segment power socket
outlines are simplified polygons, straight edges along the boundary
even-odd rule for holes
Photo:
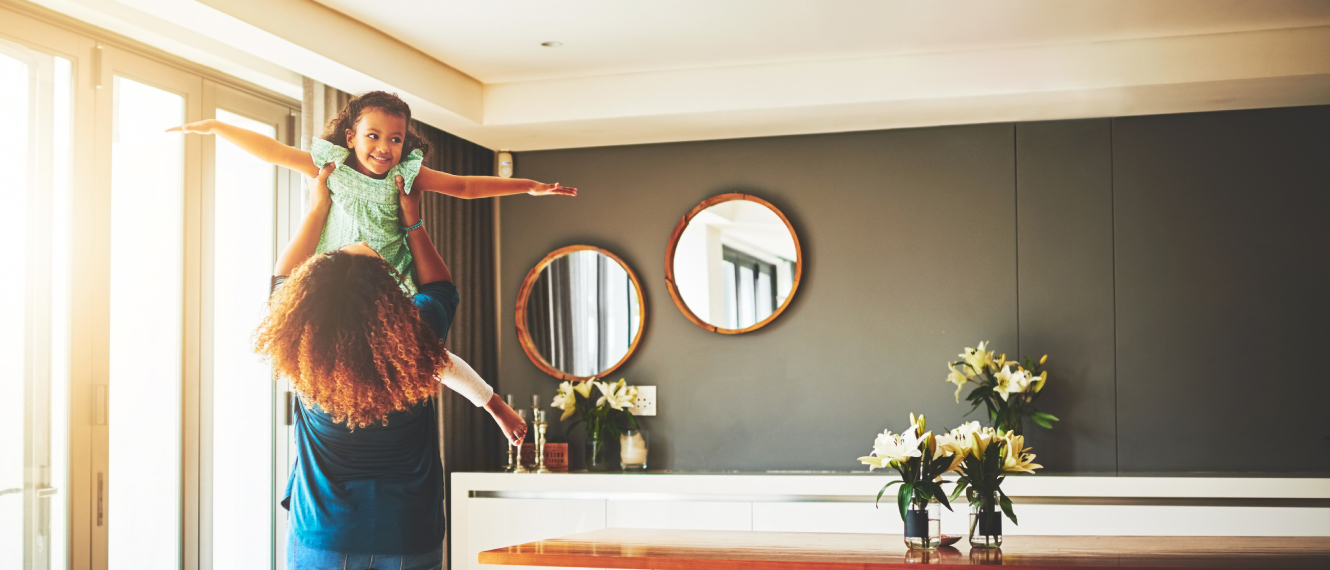
[[[637,397],[634,401],[633,406],[628,410],[635,416],[656,416],[656,386],[637,386]]]

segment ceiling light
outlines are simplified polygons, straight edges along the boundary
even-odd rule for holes
[[[540,44],[541,46],[546,47],[554,48],[555,47],[559,47],[563,45],[562,42],[556,41],[548,41]]]

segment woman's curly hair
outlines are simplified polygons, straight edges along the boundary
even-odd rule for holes
[[[422,319],[413,301],[402,291],[394,269],[380,258],[338,251],[314,256],[293,271],[288,280],[269,300],[269,313],[256,332],[255,350],[270,360],[279,376],[289,379],[307,405],[315,405],[352,429],[378,422],[386,425],[389,412],[407,409],[434,394],[438,388],[436,377],[449,360],[439,339]]]
[[[395,94],[382,91],[370,91],[352,98],[336,117],[332,118],[326,126],[321,138],[327,141],[345,148],[349,148],[346,135],[347,130],[355,132],[356,125],[365,111],[372,109],[378,109],[388,114],[403,118],[408,126],[404,138],[402,156],[404,157],[415,149],[421,149],[422,153],[428,154],[431,146],[415,129],[411,123],[411,111],[409,106]]]

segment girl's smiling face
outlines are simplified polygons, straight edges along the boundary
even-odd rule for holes
[[[348,147],[354,152],[356,159],[355,169],[365,175],[377,178],[383,178],[400,160],[407,130],[407,123],[404,117],[387,113],[378,108],[369,108],[362,112],[355,125],[355,131],[347,130],[346,137]]]

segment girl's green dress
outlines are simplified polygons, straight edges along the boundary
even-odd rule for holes
[[[412,295],[416,292],[412,257],[399,221],[399,199],[395,179],[399,175],[403,177],[405,190],[409,193],[421,166],[423,154],[420,149],[413,150],[388,172],[382,180],[366,176],[345,163],[351,152],[349,149],[315,137],[311,143],[311,154],[315,165],[320,167],[332,161],[337,166],[328,179],[332,205],[317,247],[318,253],[332,251],[347,245],[363,241],[378,252],[401,275],[404,291]]]

